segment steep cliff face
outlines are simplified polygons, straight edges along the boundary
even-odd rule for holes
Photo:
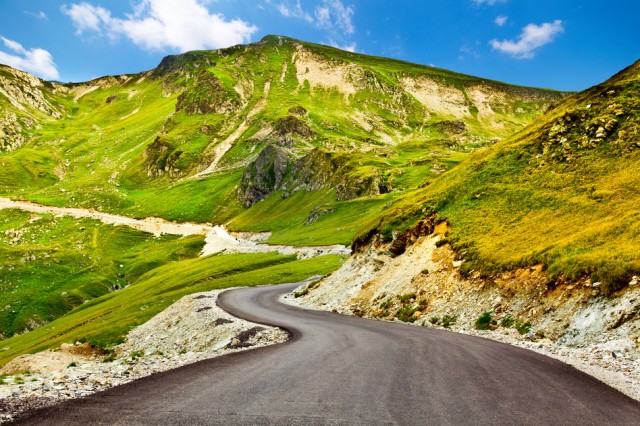
[[[293,155],[283,148],[269,144],[258,156],[255,160],[247,166],[243,174],[243,177],[238,189],[238,198],[244,207],[248,207],[264,199],[272,193],[280,189],[284,180],[288,175],[295,162]]]

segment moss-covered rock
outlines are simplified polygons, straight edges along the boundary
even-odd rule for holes
[[[167,174],[170,176],[179,176],[181,171],[174,166],[182,154],[182,151],[175,149],[172,145],[165,141],[161,137],[157,137],[154,142],[147,146],[143,154],[145,161],[145,170],[150,177],[155,177]]]
[[[312,131],[310,127],[306,122],[295,116],[290,115],[280,119],[276,122],[275,129],[278,134],[282,136],[289,135],[297,135],[303,137],[311,137],[315,136],[315,132]]]
[[[199,114],[206,114],[227,113],[238,109],[239,103],[235,97],[224,88],[219,79],[209,72],[206,71],[199,74],[195,77],[195,81],[189,88],[179,95],[176,105],[176,112],[185,111],[190,115]]]
[[[269,145],[260,152],[257,158],[246,167],[238,191],[238,198],[244,207],[248,207],[262,200],[272,193],[279,189],[294,163],[294,158],[287,150],[281,147],[273,145]]]
[[[238,192],[238,198],[245,207],[249,207],[276,191],[282,190],[284,198],[297,191],[315,191],[323,189],[335,189],[337,200],[347,200],[364,196],[370,196],[388,192],[388,188],[382,178],[380,171],[375,166],[362,169],[355,167],[347,153],[333,152],[322,149],[313,149],[306,155],[297,159],[286,149],[276,145],[268,145],[245,170]]]

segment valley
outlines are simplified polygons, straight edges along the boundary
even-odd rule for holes
[[[423,327],[414,333],[483,331],[485,337],[538,344],[616,359],[608,364],[630,369],[628,393],[637,398],[640,351],[640,178],[637,172],[640,161],[640,61],[601,84],[579,93],[522,87],[396,60],[360,54],[280,36],[266,36],[259,42],[215,50],[200,50],[165,57],[155,69],[135,74],[109,76],[82,83],[49,82],[0,64],[0,349],[0,366],[21,355],[58,349],[64,344],[85,344],[105,357],[127,359],[115,349],[191,294],[241,287],[307,281],[288,296],[305,307]],[[137,347],[143,360],[152,355]]]

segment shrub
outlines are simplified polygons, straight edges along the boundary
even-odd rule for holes
[[[474,325],[476,330],[489,330],[491,329],[492,317],[492,312],[490,311],[486,311],[478,317]]]
[[[435,316],[434,316],[429,319],[430,323],[436,325],[438,324],[440,320],[439,317]]]
[[[458,318],[454,315],[452,315],[446,314],[442,319],[442,326],[446,328],[449,328],[451,325],[456,323],[457,319]]]
[[[515,322],[515,318],[512,317],[512,316],[508,316],[504,318],[503,318],[501,322],[501,325],[504,327],[508,327],[506,328],[512,327]]]
[[[392,305],[392,303],[391,299],[387,299],[387,300],[381,303],[380,306],[381,309],[385,309]]]
[[[412,323],[417,319],[412,315],[416,312],[416,309],[411,307],[404,307],[398,311],[397,316],[400,321]]]
[[[516,319],[514,328],[521,334],[527,334],[531,329],[531,325],[529,322],[523,323],[517,320]]]
[[[406,294],[397,296],[399,300],[403,303],[407,303],[408,302],[412,299],[415,299],[415,293],[408,293]]]

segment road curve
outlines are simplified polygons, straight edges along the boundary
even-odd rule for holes
[[[312,425],[316,424],[483,425],[553,424],[558,425],[639,425],[640,403],[570,366],[536,353],[490,340],[439,330],[344,316],[328,312],[305,310],[278,302],[279,297],[297,286],[290,284],[234,290],[222,294],[218,303],[234,315],[258,322],[282,326],[292,331],[292,339],[285,343],[216,358],[155,375],[80,399],[35,412],[19,420],[18,424],[109,424],[126,425],[145,424],[162,425],[259,424]]]

